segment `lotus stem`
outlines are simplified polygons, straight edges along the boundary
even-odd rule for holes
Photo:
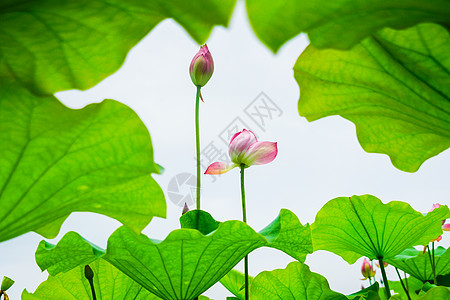
[[[437,285],[437,281],[435,269],[434,251],[434,241],[432,244],[432,249],[431,251],[429,245],[427,245],[428,253],[430,261],[430,264],[432,269],[433,277],[433,281],[435,285]]]
[[[409,294],[408,288],[404,285],[403,281],[397,268],[396,266],[395,269],[401,284],[407,296],[408,300],[411,300],[411,298]],[[406,279],[406,274],[405,276],[405,281]]]
[[[407,274],[404,270],[404,274],[406,286],[409,292],[409,288]]]
[[[384,284],[386,295],[386,299],[389,299],[391,296],[388,280],[386,274],[386,273],[384,265],[383,258],[384,257],[380,256],[378,258],[381,271]]]
[[[96,300],[96,295],[93,281],[94,275],[93,271],[88,264],[87,266],[86,264],[85,269],[85,277],[88,281],[90,285],[92,294],[93,300]]]
[[[197,167],[196,172],[196,177],[197,181],[196,188],[196,209],[200,211],[200,196],[201,180],[200,175],[201,177],[200,168],[200,142],[199,121],[199,105],[201,90],[201,86],[197,86],[196,101],[195,119],[196,135],[196,163]]]
[[[5,291],[0,290],[0,300],[2,295],[3,295],[3,300],[9,300],[9,298]]]
[[[246,209],[245,196],[244,175],[245,165],[241,163],[240,167],[241,173],[240,171],[241,177],[241,196],[242,202],[243,222],[247,223]],[[245,283],[245,300],[249,300],[249,284],[248,263],[248,255],[246,255],[244,259],[244,263]]]

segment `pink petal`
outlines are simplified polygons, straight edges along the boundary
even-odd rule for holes
[[[436,239],[430,241],[432,242],[438,242],[442,240],[442,236],[441,235]]]
[[[232,137],[229,144],[230,146],[231,144],[235,138],[237,136],[241,134],[241,132],[236,132]]]
[[[257,142],[256,136],[255,136],[253,132],[252,132],[245,129],[244,130],[234,135],[231,140],[229,146],[229,155],[231,159],[232,162],[239,164],[241,158],[244,154],[244,153],[253,143]]]
[[[217,175],[225,173],[237,166],[236,164],[230,164],[223,162],[215,162],[208,167],[204,174],[215,175]]]
[[[450,231],[450,222],[449,224],[445,224],[442,226],[442,230],[446,231]]]
[[[243,131],[247,131],[249,134],[250,132],[252,143],[254,143],[258,142],[256,135],[250,130],[243,129]]]
[[[255,165],[260,165],[269,163],[273,161],[277,155],[278,151],[276,142],[268,142],[257,142],[251,145],[247,150],[245,154],[242,158],[241,162],[248,166]]]
[[[439,208],[441,205],[439,203],[435,203],[429,211],[430,212],[437,208]]]

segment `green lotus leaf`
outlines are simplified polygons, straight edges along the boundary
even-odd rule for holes
[[[356,300],[369,299],[379,299],[378,293],[379,289],[379,284],[380,283],[376,282],[375,283],[366,288],[360,290],[347,296],[349,300],[350,299]]]
[[[434,279],[431,266],[429,253],[417,250],[414,248],[409,248],[387,261],[388,262],[399,269],[402,270],[420,280],[423,282]],[[450,251],[442,247],[437,247],[435,250],[435,260],[436,276],[450,274]]]
[[[390,300],[403,300],[402,296],[398,294],[394,294],[396,295],[392,295],[389,299]],[[378,297],[382,300],[385,300],[386,298],[387,297],[381,298],[383,297]]]
[[[229,221],[220,224],[217,230],[210,235],[206,236],[193,229],[181,229],[171,232],[163,242],[156,243],[143,235],[138,235],[126,227],[119,228],[108,240],[107,252],[104,258],[123,272],[150,291],[163,299],[193,299],[208,289],[222,277],[247,254],[267,243],[265,239],[244,223],[237,221]]]
[[[216,231],[206,236],[195,230],[183,229],[172,232],[163,242],[156,244],[145,236],[137,236],[124,227],[109,238],[106,259],[149,290],[164,299],[192,299],[206,290],[226,274],[246,255],[255,249],[264,246],[276,248],[281,250],[294,257],[303,258],[312,251],[311,238],[309,225],[303,227],[296,216],[288,210],[283,209],[275,220],[258,234],[245,224],[239,221],[228,221],[220,224]],[[181,279],[176,281],[172,278]]]
[[[360,1],[344,0],[326,1],[322,0],[296,1],[247,0],[247,10],[250,21],[255,32],[262,42],[275,52],[288,40],[302,32],[307,32],[311,42],[315,47],[326,48],[348,49],[367,36],[385,27],[403,29],[419,23],[433,22],[450,26],[450,7],[445,0],[418,1],[410,0],[393,1],[385,0],[372,0]]]
[[[263,231],[265,235],[256,232],[243,222],[237,221],[229,221],[220,223],[216,230],[206,235],[195,229],[185,228],[173,231],[162,241],[152,240],[143,234],[139,235],[125,226],[121,227],[109,237],[106,254],[102,254],[102,250],[84,239],[76,233],[67,233],[56,246],[42,241],[36,252],[36,261],[43,271],[47,269],[52,276],[62,272],[67,272],[75,266],[87,264],[99,258],[105,259],[154,294],[164,299],[191,299],[196,297],[206,290],[226,274],[246,255],[255,249],[265,246],[277,248],[298,257],[304,256],[303,250],[312,252],[311,237],[309,225],[303,227],[293,213],[287,210],[282,210],[279,217],[267,227]],[[194,211],[186,213],[181,219],[183,222],[198,215]],[[201,219],[216,224],[214,219],[208,217],[205,211]],[[291,237],[292,243],[284,242]],[[295,229],[296,225],[305,229]],[[300,238],[292,236],[299,233]]]
[[[446,299],[450,299],[450,289],[446,287],[440,286],[436,286],[427,291],[427,293],[421,297],[417,298],[420,300],[427,300]]]
[[[236,299],[245,300],[245,275],[242,273],[234,269],[233,269],[225,275],[220,281],[221,284],[229,291],[234,295]],[[250,286],[253,280],[253,276],[249,276],[249,286]]]
[[[259,233],[265,237],[269,242],[266,246],[280,250],[284,252],[297,260],[304,262],[307,254],[313,252],[313,247],[311,235],[311,229],[309,224],[303,226],[296,215],[288,209],[281,209],[279,216],[275,220],[262,230]]]
[[[193,229],[181,229],[171,232],[164,241],[151,240],[145,235],[139,235],[125,226],[121,227],[109,238],[106,255],[101,256],[152,293],[164,299],[193,299],[213,285],[247,254],[253,250],[266,244],[267,240],[244,223],[237,221],[228,221],[220,224],[216,231],[206,236]],[[72,243],[73,247],[47,247],[35,257],[37,262],[40,267],[44,261],[52,274],[59,272],[65,272],[76,264],[83,264],[90,260],[95,259],[92,245],[78,236],[67,240],[66,244]],[[71,248],[75,249],[76,255],[72,258],[68,253]],[[77,249],[84,249],[85,255],[80,255]],[[83,246],[92,246],[89,251]],[[69,262],[61,262],[62,258]]]
[[[259,232],[262,235],[270,242],[266,246],[280,250],[300,261],[304,262],[307,254],[313,252],[309,223],[303,226],[296,215],[288,209],[282,209],[278,217],[271,223]],[[210,214],[204,211],[193,210],[188,212],[180,218],[181,227],[186,228],[197,229],[204,234],[208,234],[217,228],[220,222],[216,221]]]
[[[379,290],[379,298],[382,300],[388,300],[386,296],[386,292],[384,287],[381,287]],[[394,295],[390,297],[389,300],[402,300],[400,299],[402,298],[398,299],[398,297],[399,295]]]
[[[370,290],[363,294],[359,295],[352,298],[348,298],[348,299],[357,300],[381,300],[379,295],[378,292],[375,292]]]
[[[220,223],[213,218],[208,212],[200,210],[191,210],[186,213],[180,217],[180,222],[181,228],[198,229],[202,234],[206,235],[212,232],[217,229]]]
[[[153,216],[165,217],[165,202],[163,192],[149,174],[159,172],[153,160],[153,152],[149,132],[137,115],[128,107],[118,102],[106,100],[98,104],[93,104],[79,110],[73,110],[66,107],[53,97],[37,97],[8,80],[0,80],[0,242],[10,239],[30,231],[35,231],[48,238],[54,238],[67,216],[76,211],[90,211],[110,216],[138,231],[142,230],[151,220]]]
[[[89,264],[94,273],[93,282],[97,300],[154,300],[159,299],[116,268],[104,260],[98,260]],[[88,281],[85,277],[85,266],[81,265],[65,273],[61,273],[55,276],[49,276],[47,280],[40,284],[34,293],[30,293],[26,290],[23,291],[21,299],[26,300],[44,300],[65,299],[70,300],[89,299],[93,299],[90,285]]]
[[[420,291],[423,285],[423,283],[419,280],[411,276],[406,279],[402,279],[404,286],[408,289],[408,293],[411,300],[415,300],[420,298],[419,294],[415,293]],[[403,299],[408,300],[408,297],[400,281],[389,281],[389,285],[390,289],[394,291],[395,295],[392,296],[397,298],[399,299]],[[382,293],[385,293],[384,289]],[[382,296],[385,297],[385,294]]]
[[[347,300],[347,297],[330,289],[327,280],[322,276],[316,273],[311,272],[308,266],[299,262],[292,262],[284,269],[279,269],[272,271],[265,271],[257,275],[253,280],[250,289],[250,299],[255,299],[262,300],[266,299],[271,300],[279,299],[286,300],[292,300],[296,299],[301,300],[305,299],[312,300]]]
[[[437,275],[437,283],[439,286],[443,286],[450,287],[450,273],[449,273],[445,275]]]
[[[47,0],[37,1],[5,0],[0,5],[0,78],[15,78],[27,88],[36,93],[50,95],[58,91],[73,89],[88,89],[116,71],[122,64],[128,52],[161,21],[167,18],[172,18],[184,27],[197,42],[202,43],[207,39],[214,25],[227,25],[234,7],[236,0],[185,1],[181,0],[170,1],[160,0],[147,1],[95,0],[75,0],[57,1]]]
[[[450,47],[450,39],[449,32],[441,26],[432,24],[422,24],[406,30],[400,31],[385,29],[364,40],[349,51],[323,50],[310,46],[301,54],[294,68],[295,77],[301,89],[299,108],[300,115],[311,121],[331,115],[339,115],[355,124],[359,142],[366,152],[388,154],[394,166],[404,171],[415,172],[425,160],[436,155],[450,147],[450,58],[447,52]]]
[[[366,294],[368,295],[361,296],[360,300],[381,300],[378,294],[379,293],[372,292],[374,291],[370,291]]]
[[[423,245],[438,237],[442,232],[442,220],[447,218],[449,211],[448,206],[443,206],[430,212],[426,216],[416,211],[406,202],[395,201],[384,204],[377,198],[371,195],[361,195],[363,196],[341,197],[331,200],[317,213],[315,221],[311,226],[314,250],[327,250],[340,256],[351,265],[359,258],[365,256],[372,260],[381,258],[385,260],[390,259],[407,248],[416,245]]]
[[[42,271],[47,270],[50,275],[56,275],[62,272],[66,272],[76,267],[87,265],[91,263],[104,255],[105,250],[91,243],[83,238],[77,232],[67,232],[56,246],[43,240],[39,244],[35,254],[36,260]]]

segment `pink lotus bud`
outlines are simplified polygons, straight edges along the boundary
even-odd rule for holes
[[[367,258],[365,258],[362,265],[361,270],[361,272],[364,277],[364,278],[360,280],[366,280],[366,279],[374,277],[376,273],[376,271],[374,271],[370,262]]]
[[[185,203],[182,211],[182,215],[183,215],[189,211],[190,210],[187,204],[188,203]]]
[[[273,161],[277,155],[277,143],[273,142],[258,142],[254,133],[243,128],[243,131],[237,133],[231,138],[229,146],[229,153],[232,163],[216,162],[210,165],[206,171],[205,174],[215,175],[224,173],[236,167],[243,165],[247,167],[254,165],[260,165],[269,163]]]
[[[191,62],[189,69],[190,76],[193,83],[197,86],[203,87],[207,83],[211,77],[213,73],[214,69],[214,64],[211,53],[210,53],[208,48],[206,44],[201,47],[197,54],[194,57]]]

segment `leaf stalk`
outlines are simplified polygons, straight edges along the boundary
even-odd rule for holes
[[[247,223],[246,207],[245,196],[244,175],[245,166],[246,165],[242,164],[240,165],[241,191],[242,208],[243,216],[243,223]],[[248,261],[248,255],[246,255],[244,259],[244,263],[245,283],[245,300],[249,300],[249,282]]]
[[[382,256],[379,256],[378,259],[382,275],[384,285],[386,294],[386,299],[389,299],[391,296],[389,285],[385,269],[384,265],[383,258]]]
[[[395,269],[401,284],[407,296],[408,300],[411,300],[411,298],[409,294],[408,288],[405,285],[401,277],[397,267],[395,267]],[[405,276],[405,281],[406,279],[406,274]]]
[[[434,241],[432,244],[432,249],[431,251],[429,245],[427,245],[428,255],[429,255],[430,263],[432,269],[433,277],[433,281],[436,286],[437,284],[437,280],[435,268],[435,260],[434,245]]]
[[[199,104],[201,92],[201,86],[197,86],[196,101],[195,117],[196,139],[196,163],[197,167],[196,172],[196,209],[200,211],[200,194],[201,180],[200,175],[201,177],[200,168],[200,142],[199,121]]]

